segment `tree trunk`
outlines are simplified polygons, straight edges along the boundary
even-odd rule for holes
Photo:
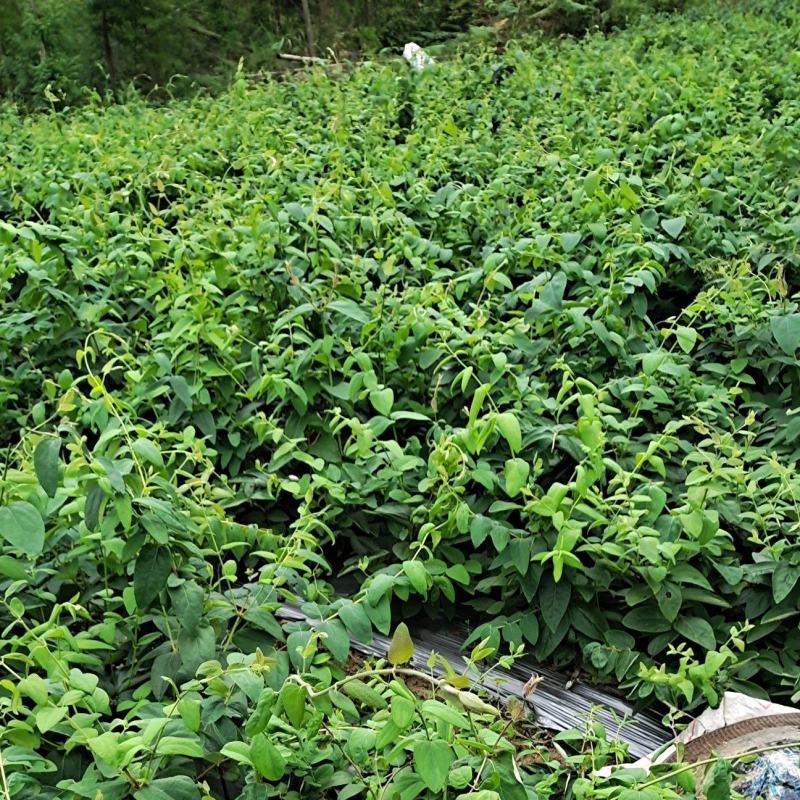
[[[301,5],[305,30],[306,46],[309,57],[315,57],[315,48],[313,30],[309,4],[308,0],[301,0]]]
[[[40,60],[40,64],[44,64],[47,59],[47,49],[44,36],[43,29],[40,28],[40,36],[39,34],[40,44],[39,52]],[[37,21],[41,24],[41,20],[42,18],[35,0],[30,0],[30,8]]]
[[[104,9],[101,14],[100,26],[103,54],[112,88],[116,86],[117,82],[117,73],[109,26],[106,12]]]

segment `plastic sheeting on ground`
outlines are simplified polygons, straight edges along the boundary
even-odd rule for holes
[[[708,708],[688,725],[683,732],[667,745],[658,749],[623,767],[650,770],[654,765],[677,761],[692,763],[703,762],[718,755],[735,763],[733,787],[742,795],[753,798],[762,797],[768,800],[800,800],[800,713],[797,709],[735,692],[727,692],[718,708]],[[597,772],[601,775],[609,775],[614,768],[607,767]]]

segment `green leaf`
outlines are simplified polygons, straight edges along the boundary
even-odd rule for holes
[[[354,679],[348,681],[342,685],[342,691],[354,700],[364,706],[370,707],[379,710],[387,707],[387,703],[380,693],[359,679]]]
[[[87,493],[84,508],[84,521],[86,526],[89,531],[95,530],[99,523],[100,508],[105,495],[103,490],[95,480],[90,485]]]
[[[634,608],[623,617],[622,622],[625,627],[639,633],[662,633],[668,631],[671,627],[669,621],[665,620],[653,604]]]
[[[360,719],[361,715],[353,701],[342,692],[335,690],[330,690],[328,695],[334,706],[342,710],[348,720],[352,722]]]
[[[170,382],[177,398],[187,411],[191,411],[193,406],[190,387],[186,380],[181,376],[173,376],[170,380]]]
[[[469,712],[475,714],[480,714],[494,716],[499,716],[500,712],[498,708],[486,702],[476,694],[468,691],[459,691],[457,697],[462,706]]]
[[[560,311],[563,304],[563,297],[566,289],[567,281],[566,275],[562,272],[558,272],[541,288],[538,298],[539,303],[546,308],[555,311]]]
[[[109,731],[93,737],[88,740],[87,744],[94,755],[101,761],[109,765],[114,766],[118,764],[121,753],[119,739],[121,734]]]
[[[538,641],[540,632],[538,620],[532,612],[528,611],[523,613],[518,622],[521,632],[526,641],[531,645],[535,645]]]
[[[659,792],[651,789],[644,789],[640,790],[636,789],[623,789],[618,796],[618,800],[659,800],[660,795]]]
[[[800,569],[797,565],[781,562],[776,567],[772,575],[772,590],[775,603],[780,603],[790,594],[800,577]]]
[[[428,573],[423,564],[418,561],[409,560],[403,562],[402,567],[403,571],[408,578],[413,588],[420,594],[426,594],[428,589]]]
[[[492,530],[494,523],[491,518],[483,515],[475,515],[470,523],[470,538],[474,547],[477,548],[483,543]]]
[[[28,582],[31,573],[16,559],[11,556],[2,555],[0,558],[0,575],[4,575],[12,580],[17,581]]]
[[[404,730],[410,725],[415,713],[415,703],[407,698],[399,695],[396,695],[391,698],[390,709],[391,719],[400,730]]]
[[[388,635],[391,629],[391,599],[389,594],[382,597],[377,604],[372,605],[368,603],[364,605],[364,609],[373,626],[382,634]]]
[[[134,568],[134,594],[138,608],[142,611],[146,610],[164,587],[171,570],[171,556],[169,550],[165,547],[149,543],[144,545],[137,558]]]
[[[690,353],[697,341],[698,337],[697,331],[691,328],[684,326],[679,326],[676,330],[676,338],[680,347],[684,353]]]
[[[322,621],[318,626],[318,630],[326,635],[322,638],[322,643],[331,653],[338,662],[343,663],[347,660],[350,653],[350,641],[346,630],[343,624],[337,619]]]
[[[56,707],[48,706],[48,707],[37,709],[35,713],[35,721],[37,729],[42,733],[46,733],[60,723],[62,719],[66,716],[68,709],[63,706]]]
[[[121,525],[126,530],[131,527],[133,516],[133,512],[131,498],[126,494],[117,496],[114,500],[114,507]]]
[[[698,510],[694,510],[688,514],[680,514],[679,518],[685,530],[694,538],[699,538],[702,533],[705,518],[702,512]]]
[[[44,525],[41,515],[35,506],[25,501],[16,501],[7,506],[0,508],[0,535],[14,548],[32,557],[40,554],[44,546],[45,532]]]
[[[584,190],[589,197],[593,196],[597,191],[600,186],[601,178],[599,171],[592,171],[587,174],[584,179],[583,186]]]
[[[360,727],[350,731],[345,746],[345,751],[356,764],[362,764],[367,761],[370,751],[375,747],[376,741],[376,735],[375,731],[368,728]]]
[[[454,564],[446,569],[446,575],[453,580],[465,586],[469,586],[471,578],[466,568],[461,564]]]
[[[201,704],[199,700],[185,694],[178,702],[177,707],[178,711],[187,729],[193,732],[199,732],[201,721]]]
[[[59,476],[59,456],[61,441],[57,438],[46,438],[39,441],[34,452],[34,468],[37,479],[48,496],[53,497],[57,491]]]
[[[252,762],[250,756],[250,745],[241,741],[233,741],[225,744],[220,750],[221,754],[235,762],[252,766]]]
[[[369,605],[375,606],[394,584],[394,580],[393,576],[383,573],[379,573],[372,578],[366,590],[366,599]]]
[[[149,782],[146,786],[134,792],[135,800],[200,800],[200,791],[192,779],[186,776],[175,776],[173,777],[158,778]]]
[[[666,582],[659,588],[656,598],[661,612],[668,621],[673,622],[676,618],[682,605],[683,596],[680,588],[676,583]]]
[[[450,746],[446,742],[439,740],[421,740],[414,745],[413,758],[415,770],[430,791],[435,792],[440,792],[446,783],[447,776],[454,759],[454,755]]]
[[[730,800],[731,794],[731,781],[733,774],[733,768],[732,764],[724,759],[718,759],[706,769],[703,782],[703,795],[706,800]]]
[[[450,770],[448,777],[448,786],[458,789],[463,789],[470,783],[473,777],[473,769],[468,765],[463,765]],[[463,795],[458,796],[462,797]]]
[[[292,631],[286,639],[286,650],[293,667],[299,672],[304,672],[310,665],[313,657],[317,650],[316,644],[317,640],[311,638],[311,630],[299,630],[297,631]]]
[[[468,422],[468,427],[472,427],[474,425],[481,410],[483,403],[491,388],[491,384],[483,384],[476,389],[470,406]]]
[[[153,465],[159,468],[164,468],[164,462],[160,449],[152,442],[146,439],[139,439],[133,443],[132,450],[143,459]]]
[[[274,690],[270,688],[266,688],[262,692],[250,717],[245,726],[245,731],[246,735],[252,737],[261,732],[266,728],[271,716],[273,708],[277,700],[277,696]]]
[[[168,687],[166,679],[176,680],[181,667],[181,657],[178,653],[170,651],[159,654],[153,661],[150,672],[150,679],[153,686],[153,692],[157,700],[161,698]]]
[[[206,620],[192,629],[184,629],[180,632],[177,642],[182,665],[186,672],[193,676],[200,664],[213,658],[216,650],[216,634],[211,624]]]
[[[287,652],[293,667],[299,672],[303,672],[309,667],[314,656],[317,651],[317,639],[312,637],[312,630],[295,630],[288,635],[286,642]]]
[[[469,719],[463,714],[446,704],[436,700],[427,700],[422,703],[421,707],[421,711],[424,717],[439,720],[460,729],[469,729],[470,726]]]
[[[263,607],[252,607],[244,613],[244,619],[260,630],[264,631],[278,641],[284,641],[284,634],[283,630],[273,614],[269,612]]]
[[[36,673],[33,672],[21,680],[17,685],[20,692],[34,700],[37,705],[45,706],[49,700],[48,686],[44,679]]]
[[[677,619],[674,625],[675,629],[684,637],[708,650],[713,650],[716,646],[716,641],[714,632],[712,626],[704,619],[697,617],[682,617]]]
[[[196,758],[203,758],[204,751],[199,739],[180,736],[164,736],[159,739],[155,749],[156,754],[161,755],[181,755]]]
[[[372,391],[369,396],[370,402],[377,411],[384,416],[388,416],[391,412],[394,401],[394,393],[392,389],[387,387],[381,390]]]
[[[527,483],[530,471],[530,465],[524,459],[518,458],[513,458],[506,461],[504,470],[505,488],[506,492],[509,496],[514,497],[520,493],[522,489]]]
[[[557,630],[561,621],[568,609],[572,591],[572,585],[566,580],[555,582],[551,577],[544,577],[539,592],[539,600],[541,608],[541,615],[547,627],[553,632]]]
[[[410,661],[413,656],[414,648],[407,625],[401,622],[396,628],[389,646],[387,656],[389,663],[395,666],[401,665]]]
[[[642,357],[642,368],[645,374],[649,376],[654,374],[668,359],[668,353],[662,350],[655,350],[655,351],[647,353]]]
[[[800,313],[783,315],[770,317],[770,324],[772,333],[775,340],[783,352],[790,356],[794,356],[795,352],[800,345]]]
[[[503,412],[495,416],[495,423],[498,429],[507,442],[513,454],[520,452],[522,445],[522,440],[520,426],[516,416],[510,412]]]
[[[568,232],[560,235],[561,246],[565,253],[570,253],[577,246],[581,239],[581,234],[578,232]]]
[[[299,729],[302,724],[305,714],[305,702],[307,695],[306,689],[293,682],[286,682],[281,689],[279,699],[285,713],[294,728]]]
[[[187,580],[171,591],[172,605],[174,613],[182,628],[189,631],[194,630],[200,622],[202,616],[204,597],[204,590],[193,580]]]
[[[683,216],[679,216],[671,219],[662,219],[660,224],[664,230],[668,233],[671,238],[676,239],[680,235],[684,228],[686,223],[686,218]]]
[[[259,733],[252,739],[250,750],[250,758],[253,765],[260,774],[268,780],[277,781],[284,776],[286,769],[286,761],[275,745],[271,742],[264,733]]]
[[[357,322],[365,324],[370,321],[371,317],[364,309],[361,305],[351,300],[337,300],[329,303],[327,308],[345,316]]]
[[[375,741],[375,747],[378,751],[382,751],[391,744],[395,742],[401,733],[401,729],[391,719],[384,723]]]
[[[363,643],[368,643],[372,641],[372,625],[368,616],[362,604],[346,600],[342,604],[338,610],[339,616],[350,634],[357,640]]]

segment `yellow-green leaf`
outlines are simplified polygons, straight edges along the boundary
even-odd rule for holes
[[[410,661],[414,652],[414,648],[407,625],[401,622],[396,628],[388,650],[388,659],[391,664],[396,666],[404,664]]]

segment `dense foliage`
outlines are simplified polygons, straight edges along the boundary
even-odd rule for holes
[[[123,96],[132,86],[158,101],[207,89],[226,87],[240,57],[250,72],[277,68],[276,55],[281,49],[303,54],[308,46],[299,0],[238,0],[234,3],[217,0],[149,0],[145,2],[105,0],[0,0],[0,94],[28,107],[45,108],[82,104],[95,91]],[[590,27],[623,25],[646,10],[668,11],[684,6],[681,0],[476,0],[308,0],[314,50],[325,55],[331,47],[343,58],[392,48],[396,54],[406,41],[439,42],[461,35],[474,26],[500,26],[503,36],[532,28],[578,33]]]
[[[533,741],[454,679],[413,694],[393,666],[347,664],[350,637],[364,639],[424,613],[474,615],[473,658],[482,670],[524,648],[542,662],[579,665],[597,680],[619,683],[637,699],[690,709],[715,700],[726,686],[792,698],[800,675],[798,508],[800,497],[800,255],[798,3],[763,1],[645,22],[622,33],[461,56],[416,75],[385,66],[251,87],[240,77],[226,95],[152,109],[140,101],[35,117],[0,114],[6,161],[0,182],[0,530],[1,790],[7,798],[134,798],[429,797],[502,798],[547,797],[569,786],[579,799],[618,792],[567,778],[567,767],[587,771],[617,754],[597,740],[565,766],[526,755]],[[295,597],[320,624],[280,624],[274,612]],[[326,580],[350,573],[359,588],[340,597]],[[405,663],[409,650],[402,626],[393,663]]]

